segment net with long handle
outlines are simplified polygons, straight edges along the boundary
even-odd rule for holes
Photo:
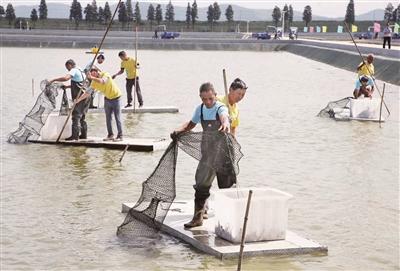
[[[48,117],[53,111],[56,107],[56,100],[59,94],[59,90],[63,90],[63,96],[60,110],[60,114],[67,114],[68,110],[68,101],[67,97],[63,84],[57,83],[53,83],[49,84],[48,80],[42,80],[40,86],[42,91],[39,95],[33,107],[20,123],[17,130],[9,134],[7,142],[12,143],[20,144],[25,143],[30,139],[36,139],[40,136],[40,132],[42,128],[45,124]]]
[[[121,237],[136,237],[151,236],[157,232],[160,228],[176,195],[175,177],[178,152],[178,148],[197,160],[200,160],[218,173],[231,174],[239,174],[239,167],[238,163],[243,156],[240,145],[231,134],[219,132],[188,132],[180,135],[169,145],[151,175],[142,184],[142,192],[140,197],[134,206],[129,211],[124,221],[118,228],[117,235]]]

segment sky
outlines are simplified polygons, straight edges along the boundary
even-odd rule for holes
[[[296,11],[303,11],[305,5],[311,5],[313,13],[321,16],[332,17],[344,16],[349,0],[318,0],[320,1],[312,0],[277,0],[273,1],[265,0],[249,0],[245,1],[233,0],[215,0],[220,4],[233,4],[248,8],[259,9],[271,9],[275,6],[282,8],[286,4],[291,4]],[[382,0],[354,0],[355,10],[356,15],[365,13],[375,9],[384,9],[388,3],[392,3],[395,7],[399,4],[399,0],[392,1]],[[14,6],[19,5],[38,5],[41,0],[0,0],[1,5],[6,6],[10,1]],[[188,1],[192,4],[193,0],[172,0],[172,5],[187,6]],[[206,7],[216,1],[200,0],[196,0],[199,7]],[[70,4],[73,0],[46,0],[46,3],[59,3]],[[141,3],[147,2],[154,3],[167,4],[169,0],[162,1],[140,0]],[[83,6],[93,1],[90,0],[78,0]],[[96,0],[98,6],[103,6],[106,0]],[[118,0],[108,0],[109,4],[118,3]],[[131,1],[134,3],[137,1],[133,0]]]

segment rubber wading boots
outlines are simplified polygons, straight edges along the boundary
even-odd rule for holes
[[[205,207],[203,215],[203,220],[208,219],[208,211]]]
[[[185,228],[191,228],[199,226],[201,226],[203,223],[204,205],[205,201],[195,199],[194,203],[195,203],[194,211],[194,215],[191,221],[185,224],[184,225]]]

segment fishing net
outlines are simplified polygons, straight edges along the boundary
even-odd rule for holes
[[[189,132],[178,135],[168,147],[151,175],[142,184],[142,192],[140,197],[136,204],[130,209],[124,221],[118,228],[117,235],[121,237],[134,237],[153,236],[160,228],[175,197],[175,177],[177,157],[179,148],[192,157],[204,163],[216,172],[228,175],[233,174],[237,175],[239,172],[239,167],[238,163],[243,156],[240,145],[231,134],[219,132]]]
[[[342,113],[342,112],[350,109],[350,99],[352,99],[352,97],[348,97],[335,101],[329,102],[327,106],[319,112],[317,116],[320,117],[329,117],[334,118],[335,116],[335,114]]]
[[[19,128],[15,131],[10,134],[7,141],[10,143],[18,143],[16,144],[26,143],[30,139],[37,139],[40,135],[40,131],[45,124],[47,119],[50,114],[56,107],[56,100],[59,92],[59,90],[63,89],[63,95],[62,100],[60,111],[60,115],[68,114],[69,107],[68,100],[65,89],[64,90],[62,84],[56,83],[49,84],[47,80],[44,80],[40,82],[40,87],[42,91],[39,95],[34,106],[19,124]]]

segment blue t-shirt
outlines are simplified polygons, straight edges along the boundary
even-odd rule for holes
[[[76,67],[70,70],[68,74],[71,75],[71,80],[75,82],[80,82],[84,81],[84,75],[80,68]]]
[[[355,89],[359,89],[361,87],[361,83],[359,79],[356,80]],[[367,87],[368,85],[372,86],[374,85],[373,81],[369,76],[369,79],[367,83]]]
[[[203,119],[206,120],[216,120],[216,115],[218,109],[218,115],[220,116],[224,116],[228,118],[228,110],[226,106],[222,103],[217,101],[211,108],[207,108],[204,104],[203,109]],[[201,105],[199,105],[195,110],[193,115],[191,121],[196,124],[201,122]]]

